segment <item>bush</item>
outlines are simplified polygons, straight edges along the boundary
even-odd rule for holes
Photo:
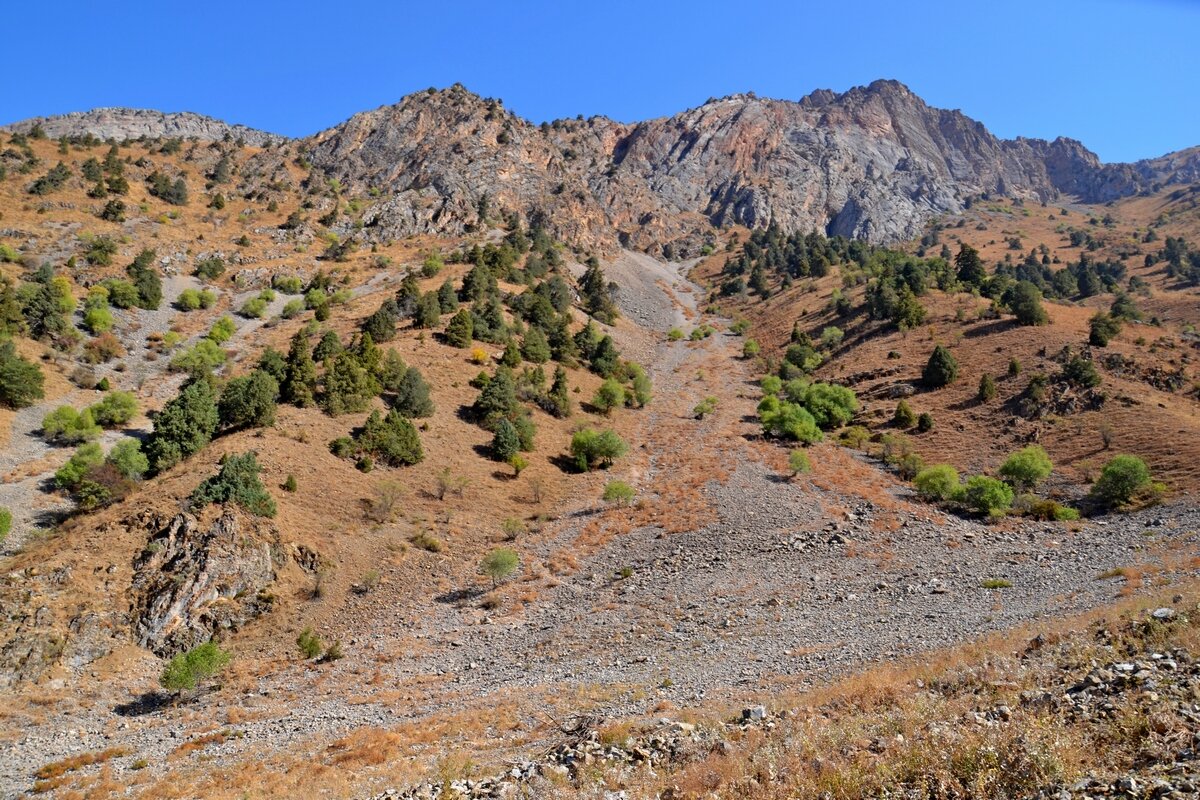
[[[1029,491],[1036,488],[1037,484],[1049,476],[1052,470],[1052,463],[1044,448],[1038,445],[1030,445],[1010,455],[1000,467],[999,474],[1018,491]]]
[[[114,391],[107,394],[101,400],[88,409],[96,423],[105,428],[112,428],[127,423],[135,417],[138,410],[138,406],[135,396],[130,392]]]
[[[210,339],[204,338],[198,341],[191,347],[177,353],[171,360],[169,365],[170,371],[181,372],[187,372],[193,375],[206,375],[225,363],[226,355],[219,345]]]
[[[261,297],[256,297],[248,300],[242,305],[238,312],[240,316],[250,319],[259,319],[264,316],[269,303]]]
[[[424,455],[418,432],[409,420],[394,409],[381,417],[378,411],[373,411],[366,422],[358,443],[361,448],[384,464],[392,466],[404,466],[418,463],[423,460]]]
[[[219,345],[227,342],[236,333],[237,329],[236,323],[228,316],[223,316],[216,321],[206,336],[206,338]]]
[[[209,641],[176,656],[167,664],[160,676],[160,683],[165,690],[178,692],[194,690],[199,685],[214,677],[224,670],[231,660],[231,654],[222,650],[214,641]]]
[[[67,444],[76,444],[98,438],[102,432],[100,426],[96,424],[90,410],[79,411],[69,406],[61,406],[45,416],[42,421],[42,433],[50,440]]]
[[[931,355],[923,371],[922,378],[925,385],[931,388],[939,388],[949,385],[956,380],[958,372],[958,364],[948,350],[942,346],[938,344]]]
[[[105,463],[110,465],[124,478],[135,481],[142,479],[149,470],[149,463],[141,448],[141,443],[135,438],[126,438],[114,445],[105,459]]]
[[[13,409],[28,407],[43,397],[43,376],[39,366],[19,356],[16,352],[15,346],[11,340],[1,340],[0,345],[0,404]]]
[[[1002,481],[983,475],[977,475],[968,479],[966,483],[963,498],[966,505],[977,512],[991,516],[998,516],[1011,507],[1014,496],[1012,488]]]
[[[319,636],[315,633],[311,627],[306,627],[299,635],[296,643],[303,656],[308,659],[315,659],[322,653],[324,646]]]
[[[985,374],[981,377],[977,394],[977,399],[981,402],[985,403],[990,401],[996,397],[997,389],[994,378],[989,374]]]
[[[923,412],[918,416],[917,423],[917,431],[920,433],[925,433],[931,431],[935,426],[935,422],[932,414],[928,412]]]
[[[607,378],[597,390],[592,399],[592,403],[603,415],[608,416],[613,408],[622,407],[625,403],[625,391],[621,384],[613,378]]]
[[[505,462],[520,453],[520,440],[515,426],[508,420],[502,418],[495,424],[494,436],[491,445],[491,451],[493,459],[500,462]]]
[[[919,495],[926,500],[942,501],[954,498],[960,489],[960,475],[952,465],[942,464],[928,467],[918,472],[913,481]]]
[[[849,423],[858,409],[858,403],[854,392],[846,387],[825,383],[815,383],[808,386],[798,400],[812,416],[819,427],[826,430],[843,426]]]
[[[503,580],[513,573],[519,565],[519,557],[513,550],[505,548],[497,548],[489,553],[480,564],[480,572],[492,579],[493,589]]]
[[[605,485],[602,496],[602,499],[607,502],[611,502],[620,507],[628,504],[635,497],[635,490],[628,483],[618,480],[612,480]]]
[[[627,446],[616,433],[610,430],[597,431],[588,427],[574,433],[570,445],[570,453],[580,471],[589,471],[595,468],[606,468],[627,451]]]
[[[256,370],[249,375],[233,378],[226,385],[221,394],[218,404],[218,413],[221,426],[230,429],[237,429],[253,427],[268,427],[274,424],[279,387],[277,380],[264,370]]]
[[[790,471],[793,476],[811,472],[811,463],[808,454],[803,450],[796,449],[790,452],[788,462]]]
[[[907,429],[913,427],[917,421],[917,416],[905,400],[900,400],[896,407],[892,420],[894,425],[898,428],[903,429]]]
[[[239,455],[230,454],[225,457],[217,474],[206,479],[193,491],[189,498],[193,507],[199,508],[209,504],[233,502],[251,513],[259,516],[272,517],[276,515],[276,504],[259,479],[260,468],[254,451]]]
[[[285,294],[296,295],[301,294],[303,290],[303,285],[299,277],[292,275],[275,275],[272,279],[272,287],[276,290]]]
[[[759,405],[759,419],[765,433],[809,444],[820,441],[823,437],[820,429],[811,413],[801,405],[780,400],[772,395],[768,395]]]
[[[749,338],[744,341],[742,353],[743,358],[749,359],[757,357],[761,352],[761,348],[755,339]]]
[[[1114,508],[1129,504],[1141,490],[1148,488],[1151,484],[1151,473],[1144,461],[1136,456],[1123,454],[1114,457],[1105,464],[1091,490],[1091,496],[1107,507]]]
[[[1098,312],[1089,320],[1089,344],[1099,347],[1104,347],[1121,331],[1121,321],[1104,312]]]
[[[91,442],[80,446],[67,462],[55,472],[55,483],[60,488],[70,490],[76,488],[84,478],[90,469],[103,463],[104,458],[102,449],[98,443]]]
[[[1037,286],[1028,281],[1020,281],[1006,293],[1005,301],[1015,316],[1018,324],[1025,326],[1040,326],[1048,323],[1048,317],[1042,305],[1042,295]]]
[[[718,404],[717,398],[713,396],[707,396],[699,403],[694,407],[693,412],[695,418],[701,420],[715,411]]]
[[[321,398],[322,408],[331,416],[364,411],[369,407],[371,399],[379,388],[373,377],[363,368],[354,354],[344,351],[337,356],[327,371],[324,378],[324,391]]]
[[[4,543],[3,542],[11,530],[12,522],[12,513],[8,508],[0,507],[0,543]]]
[[[1101,379],[1092,360],[1076,354],[1064,365],[1062,372],[1062,378],[1073,385],[1083,388],[1093,388],[1101,384]]]
[[[677,342],[684,338],[684,333],[679,327],[673,327],[668,331],[667,337],[670,342]]]

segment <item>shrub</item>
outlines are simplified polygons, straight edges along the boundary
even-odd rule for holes
[[[946,464],[929,466],[921,471],[912,479],[919,495],[926,500],[941,501],[953,499],[959,490],[960,482],[959,474],[953,466]]]
[[[1018,491],[1028,491],[1033,489],[1052,472],[1052,463],[1044,448],[1038,445],[1030,445],[1010,455],[1000,467],[999,474]]]
[[[986,373],[981,377],[977,394],[977,399],[981,402],[985,403],[994,399],[997,393],[997,389],[994,378],[989,374]]]
[[[100,401],[89,408],[95,422],[105,428],[110,428],[125,424],[137,416],[138,406],[135,396],[130,392],[118,391],[112,391],[105,395]]]
[[[839,328],[835,326],[828,326],[822,330],[820,338],[820,344],[827,349],[833,349],[840,345],[844,338],[844,332]]]
[[[925,385],[931,388],[940,388],[954,382],[957,377],[958,369],[957,362],[946,348],[938,344],[931,355],[923,371],[922,378]]]
[[[896,407],[892,420],[894,425],[901,429],[907,429],[916,424],[917,420],[916,414],[905,400],[900,400]]]
[[[194,690],[199,685],[220,674],[231,661],[231,655],[222,649],[213,641],[208,641],[176,656],[167,664],[160,676],[160,684],[169,691],[180,692]]]
[[[1006,293],[1005,301],[1015,316],[1018,324],[1025,326],[1039,326],[1047,324],[1048,317],[1042,305],[1042,295],[1037,286],[1028,281],[1020,281]]]
[[[281,310],[280,314],[283,319],[292,319],[300,315],[305,309],[303,301],[299,299],[292,299],[287,302]]]
[[[765,433],[809,444],[820,441],[823,436],[812,414],[801,405],[781,400],[770,394],[759,405],[760,422]]]
[[[668,340],[672,342],[680,341],[684,336],[683,332],[679,327],[674,327],[669,330],[667,336]]]
[[[226,315],[217,320],[205,337],[218,345],[226,343],[236,333],[237,327],[235,322],[230,317]]]
[[[1083,388],[1093,388],[1101,384],[1101,378],[1096,369],[1093,361],[1080,355],[1075,355],[1063,365],[1062,376],[1070,384]]]
[[[253,427],[268,427],[274,424],[279,386],[275,378],[263,370],[255,370],[250,375],[237,377],[230,380],[222,391],[218,405],[218,413],[221,426],[230,429],[237,429]]]
[[[617,480],[612,480],[605,485],[602,496],[603,501],[615,503],[618,507],[627,505],[635,496],[635,491],[632,486],[623,481]]]
[[[409,420],[394,409],[382,417],[378,411],[373,411],[366,421],[362,434],[358,439],[359,446],[382,463],[391,466],[404,466],[418,463],[423,460],[424,455],[418,432]]]
[[[1149,487],[1151,483],[1151,472],[1143,460],[1133,455],[1122,454],[1112,458],[1104,465],[1098,478],[1091,489],[1091,496],[1107,507],[1114,508],[1129,504],[1141,490]]]
[[[249,319],[259,319],[263,317],[268,306],[267,301],[260,297],[256,297],[248,300],[242,305],[238,312],[242,316]]]
[[[193,491],[189,498],[192,505],[198,508],[209,504],[233,502],[251,513],[259,516],[272,517],[276,515],[276,504],[259,479],[261,468],[253,451],[241,455],[230,454],[225,457],[217,474],[206,479]]]
[[[924,433],[931,431],[935,426],[935,422],[932,414],[928,412],[923,412],[918,416],[917,423],[917,432]]]
[[[1014,496],[1012,488],[1002,481],[983,475],[973,476],[967,480],[963,497],[967,506],[980,513],[990,516],[998,516],[1011,507]]]
[[[1020,375],[1022,369],[1020,361],[1015,358],[1011,358],[1008,367],[1007,373],[1010,378],[1014,378]]]
[[[502,418],[495,424],[494,436],[491,445],[491,451],[493,459],[500,462],[506,462],[514,456],[518,455],[520,450],[520,440],[515,426],[508,420]]]
[[[28,407],[43,397],[43,376],[39,366],[19,356],[16,352],[15,346],[11,340],[0,340],[0,404],[13,409]]]
[[[761,352],[761,348],[755,339],[749,338],[744,341],[742,353],[743,358],[749,359],[757,357]]]
[[[94,305],[87,308],[84,312],[82,320],[82,324],[90,333],[97,334],[110,330],[114,324],[114,319],[112,314],[107,305]]]
[[[177,353],[171,360],[169,366],[170,370],[178,372],[187,372],[193,375],[206,375],[225,363],[226,355],[217,343],[210,339],[204,337],[190,347]]]
[[[592,403],[603,415],[608,416],[613,408],[622,407],[625,403],[625,390],[614,378],[607,378],[597,390],[592,399]]]
[[[4,543],[3,542],[11,530],[12,522],[12,513],[8,508],[0,507],[0,543]]]
[[[332,416],[363,411],[367,409],[378,388],[373,378],[361,365],[356,357],[351,352],[342,352],[334,359],[332,364],[326,372],[324,380],[324,391],[321,398],[321,404],[325,411]]]
[[[78,486],[90,469],[103,463],[104,458],[102,449],[98,443],[92,442],[80,446],[67,462],[55,472],[55,483],[59,488],[71,490]]]
[[[808,454],[803,450],[796,449],[790,452],[788,462],[790,471],[793,476],[811,472],[811,463]]]
[[[96,424],[90,410],[79,411],[69,406],[61,406],[45,416],[42,421],[42,431],[49,440],[67,444],[76,444],[98,438],[102,432],[100,426]]]
[[[798,400],[813,417],[819,427],[827,430],[848,424],[858,409],[858,403],[854,392],[846,387],[825,383],[813,383],[806,388]]]
[[[627,451],[627,446],[616,433],[610,430],[597,431],[588,427],[574,433],[570,445],[570,453],[580,471],[589,471],[597,467],[606,468]]]
[[[519,557],[513,550],[505,548],[497,548],[489,553],[482,561],[480,565],[480,572],[492,579],[493,588],[497,587],[499,583],[513,573],[519,565]]]
[[[311,627],[306,627],[298,636],[296,643],[303,657],[310,660],[318,657],[324,648],[324,646],[319,636],[315,633]]]
[[[1098,312],[1089,320],[1089,344],[1100,347],[1104,347],[1121,331],[1121,321],[1104,312]]]
[[[149,463],[141,448],[141,443],[135,438],[125,438],[113,446],[105,459],[105,463],[110,465],[123,477],[130,480],[140,480],[149,470]]]
[[[782,389],[783,385],[782,381],[778,376],[772,375],[767,375],[762,378],[760,382],[760,387],[765,395],[777,395]]]
[[[843,445],[857,449],[861,449],[865,443],[869,441],[871,437],[871,431],[862,425],[855,425],[847,428],[839,434],[839,440]]]
[[[714,412],[718,404],[717,398],[712,396],[707,396],[699,403],[694,407],[693,412],[696,419],[702,420],[708,415]]]

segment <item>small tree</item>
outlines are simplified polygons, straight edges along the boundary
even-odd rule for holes
[[[519,564],[519,557],[515,551],[505,548],[497,548],[489,553],[482,561],[480,565],[480,572],[492,579],[493,590],[497,587],[499,583],[512,574],[517,568]]]
[[[393,407],[402,414],[411,418],[422,418],[432,416],[435,408],[430,396],[430,387],[416,367],[408,367],[404,372],[396,388]]]
[[[1048,317],[1042,305],[1042,295],[1039,289],[1032,283],[1028,281],[1020,281],[1008,291],[1006,299],[1007,304],[1012,311],[1020,325],[1027,326],[1040,326],[1048,323]]]
[[[13,409],[28,407],[43,397],[43,376],[39,366],[19,356],[11,340],[1,340],[0,345],[0,404]]]
[[[808,473],[812,471],[811,462],[808,455],[804,450],[798,449],[790,450],[788,462],[792,478],[804,473]]]
[[[743,358],[749,359],[757,357],[761,352],[761,348],[757,341],[751,338],[752,339],[746,339],[743,345]]]
[[[990,374],[985,373],[980,380],[977,396],[978,402],[985,403],[989,402],[996,397],[997,389],[994,378]]]
[[[1129,504],[1139,492],[1151,485],[1151,473],[1144,461],[1136,456],[1123,454],[1114,457],[1105,464],[1091,490],[1091,496],[1109,508],[1114,508]]]
[[[299,635],[296,642],[299,649],[304,658],[311,660],[317,658],[323,650],[324,646],[319,636],[315,633],[311,627],[306,627]]]
[[[378,411],[372,411],[365,424],[363,431],[358,441],[362,449],[389,466],[406,466],[416,464],[423,460],[424,454],[419,435],[416,429],[409,420],[393,408],[382,418]]]
[[[520,451],[520,440],[515,426],[508,420],[502,418],[496,424],[491,449],[493,459],[506,464],[514,456],[518,455]]]
[[[619,507],[627,505],[635,496],[635,490],[628,483],[618,480],[612,480],[606,484],[603,491],[602,498],[605,502],[610,502]]]
[[[256,370],[248,376],[243,376],[232,379],[226,386],[221,395],[218,405],[219,418],[222,426],[229,429],[237,429],[255,427],[268,427],[274,424],[276,409],[276,399],[279,393],[278,383],[271,375],[261,370]]]
[[[177,397],[167,403],[154,418],[154,429],[148,441],[146,450],[153,472],[162,472],[203,448],[210,441],[218,426],[219,417],[211,386],[207,380],[199,379],[184,385]]]
[[[160,676],[160,684],[166,689],[177,693],[194,690],[198,686],[221,673],[231,661],[231,655],[222,649],[212,640],[175,656],[166,666]]]
[[[1104,312],[1098,312],[1089,320],[1089,344],[1099,347],[1105,347],[1113,337],[1119,333],[1121,328],[1121,321]]]
[[[233,502],[256,516],[274,517],[276,513],[276,504],[260,482],[259,475],[261,470],[254,451],[240,455],[230,454],[225,457],[217,475],[205,479],[190,495],[190,502],[195,507],[201,507],[208,504]]]
[[[465,349],[471,345],[473,338],[473,319],[468,309],[463,308],[458,310],[450,320],[446,329],[446,336],[448,344],[461,349]]]
[[[929,412],[923,412],[918,416],[917,423],[917,431],[920,433],[925,433],[931,431],[935,426],[934,416]]]
[[[900,400],[896,407],[893,417],[893,422],[895,426],[901,429],[908,429],[915,425],[917,421],[917,416],[905,400]]]
[[[1044,448],[1038,445],[1030,445],[1009,456],[999,469],[999,474],[1018,491],[1031,491],[1043,480],[1051,474],[1052,463]]]
[[[597,467],[606,468],[626,452],[627,446],[616,433],[610,430],[598,431],[588,428],[575,432],[570,443],[570,452],[580,471],[589,471]]]
[[[958,373],[958,366],[957,362],[946,348],[938,344],[931,355],[923,371],[922,379],[925,385],[931,388],[940,388],[954,382]]]
[[[597,390],[592,399],[592,404],[605,416],[610,415],[612,409],[625,405],[625,390],[614,378],[607,378]]]

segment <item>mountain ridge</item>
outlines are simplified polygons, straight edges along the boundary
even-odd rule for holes
[[[289,139],[196,115],[109,109],[38,120],[50,135],[90,132],[111,137],[124,127],[139,135],[186,135],[208,140],[237,137],[252,145],[294,144],[314,168],[308,182],[335,180],[354,190],[388,195],[366,216],[366,236],[378,241],[418,234],[458,235],[478,227],[492,212],[543,225],[575,246],[611,252],[622,246],[672,257],[695,255],[712,242],[715,229],[737,224],[754,228],[774,224],[793,230],[815,230],[880,243],[912,238],[937,216],[960,213],[976,197],[997,195],[1046,204],[1066,197],[1097,204],[1200,179],[1200,147],[1128,164],[1104,164],[1077,139],[1000,139],[962,111],[933,108],[898,80],[879,80],[838,93],[820,88],[795,101],[763,98],[751,93],[727,95],[670,116],[628,123],[597,116],[536,124],[460,85],[413,93],[302,139]],[[35,120],[7,126],[28,130]]]

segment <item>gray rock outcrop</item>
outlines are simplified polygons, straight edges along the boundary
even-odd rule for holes
[[[240,140],[248,145],[259,146],[269,143],[286,141],[285,137],[191,112],[163,112],[154,110],[112,107],[29,119],[3,126],[0,130],[27,133],[39,124],[48,137],[78,136],[90,134],[104,140],[112,139],[118,141],[141,138],[194,138],[205,141]]]

